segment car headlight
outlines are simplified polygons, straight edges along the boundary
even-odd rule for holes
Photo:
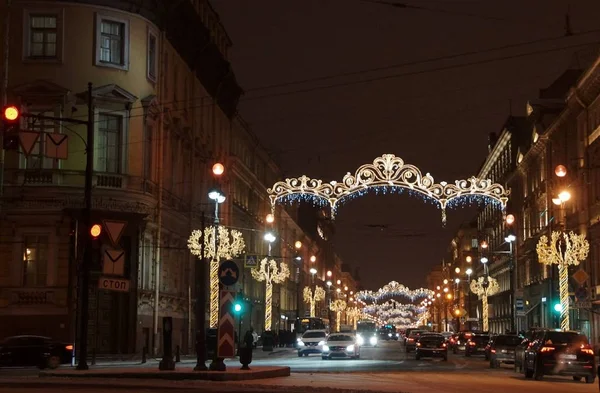
[[[323,352],[329,352],[330,349],[328,345],[323,345]]]
[[[323,346],[325,343],[325,341],[320,341],[318,344],[318,346]]]
[[[303,340],[301,338],[297,338],[297,342],[301,342]]]
[[[364,343],[364,338],[362,336],[358,335],[357,337],[357,341],[358,345],[363,345]]]
[[[355,348],[354,345],[349,345],[348,347],[347,345],[346,351],[350,352],[354,352]]]
[[[371,337],[369,342],[370,342],[371,345],[376,345],[377,343],[377,338],[375,337]]]
[[[298,340],[298,346],[305,346],[305,345],[302,340]]]
[[[396,333],[396,337],[400,337],[400,334],[398,333]]]
[[[392,337],[392,333],[388,333],[388,337]]]

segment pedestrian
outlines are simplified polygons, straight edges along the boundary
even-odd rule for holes
[[[245,347],[250,349],[251,352],[254,345],[254,337],[253,332],[254,332],[252,327],[250,327],[245,334],[244,339],[244,341]]]

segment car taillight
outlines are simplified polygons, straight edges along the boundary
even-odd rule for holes
[[[476,345],[476,343],[471,341],[467,343],[469,344],[467,345],[474,346]]]
[[[408,341],[414,341],[414,339],[412,338],[408,338]]]
[[[73,350],[73,345],[66,345],[65,348],[67,350]]]
[[[447,344],[446,343],[442,343],[442,347],[447,347]]]
[[[593,350],[589,344],[582,344],[580,347],[581,352],[590,355],[594,355],[594,351]]]
[[[495,349],[491,349],[491,353],[496,353],[496,350]]]
[[[555,350],[555,348],[553,347],[542,347],[540,351],[540,352],[544,353],[547,352],[551,352]]]
[[[449,341],[452,343],[453,343],[456,341],[452,338],[451,337]]]

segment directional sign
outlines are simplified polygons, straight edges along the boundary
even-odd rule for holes
[[[239,269],[236,263],[230,260],[228,260],[220,264],[218,272],[218,275],[220,283],[225,286],[231,286],[237,283],[239,276]]]
[[[221,358],[230,358],[235,356],[234,331],[234,318],[231,312],[233,306],[235,291],[222,290],[220,293],[220,315],[218,327],[217,342],[217,356]]]
[[[258,266],[258,259],[257,255],[245,255],[245,267],[248,268],[254,268]]]
[[[103,220],[104,227],[113,246],[118,248],[119,246],[120,239],[122,235],[127,224],[127,221]]]
[[[105,249],[103,255],[103,274],[109,275],[122,276],[124,275],[125,255],[125,251],[121,250],[109,249]]]
[[[100,277],[98,287],[105,290],[123,292],[129,292],[130,285],[130,281],[125,279],[106,277]]]

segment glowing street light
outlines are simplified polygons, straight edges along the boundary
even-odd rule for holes
[[[219,176],[223,174],[225,169],[224,165],[220,163],[215,163],[212,168],[212,171],[214,175]]]
[[[487,257],[482,257],[480,261],[485,264],[486,263],[489,261]]]
[[[274,234],[270,232],[267,232],[264,236],[264,240],[270,243],[271,243],[275,242],[276,238]]]
[[[317,272],[318,271],[314,268],[312,268],[308,271],[313,275],[315,275]]]
[[[266,222],[269,223],[273,223],[275,219],[274,220],[274,215],[270,213],[266,216]]]
[[[511,225],[515,222],[515,218],[514,215],[510,214],[506,216],[506,220],[505,220],[507,225]]]
[[[488,247],[488,243],[486,241],[482,241],[480,245],[481,248],[483,249],[487,249]]]
[[[448,284],[448,280],[446,279],[444,279],[443,282],[443,284]]]
[[[310,257],[310,261],[314,263],[316,260],[316,255],[315,257],[314,255]]]
[[[510,243],[515,241],[516,240],[516,236],[512,234],[511,234],[509,235],[505,238],[506,243],[507,242]]]
[[[473,272],[474,271],[470,268],[468,268],[465,272],[469,277]]]
[[[555,169],[555,175],[558,177],[565,177],[567,173],[567,168],[563,165],[557,165]]]
[[[332,277],[332,271],[328,270],[326,274],[328,278],[329,277]]]
[[[466,262],[469,263],[473,262],[472,261],[472,257],[471,256],[467,256],[466,258]]]
[[[300,249],[302,247],[302,243],[300,241],[296,241],[294,245],[294,246],[296,249]]]
[[[456,278],[455,281],[456,284],[459,284],[460,282],[460,278]]]
[[[456,267],[455,269],[455,273],[459,274],[461,270],[460,267]]]

